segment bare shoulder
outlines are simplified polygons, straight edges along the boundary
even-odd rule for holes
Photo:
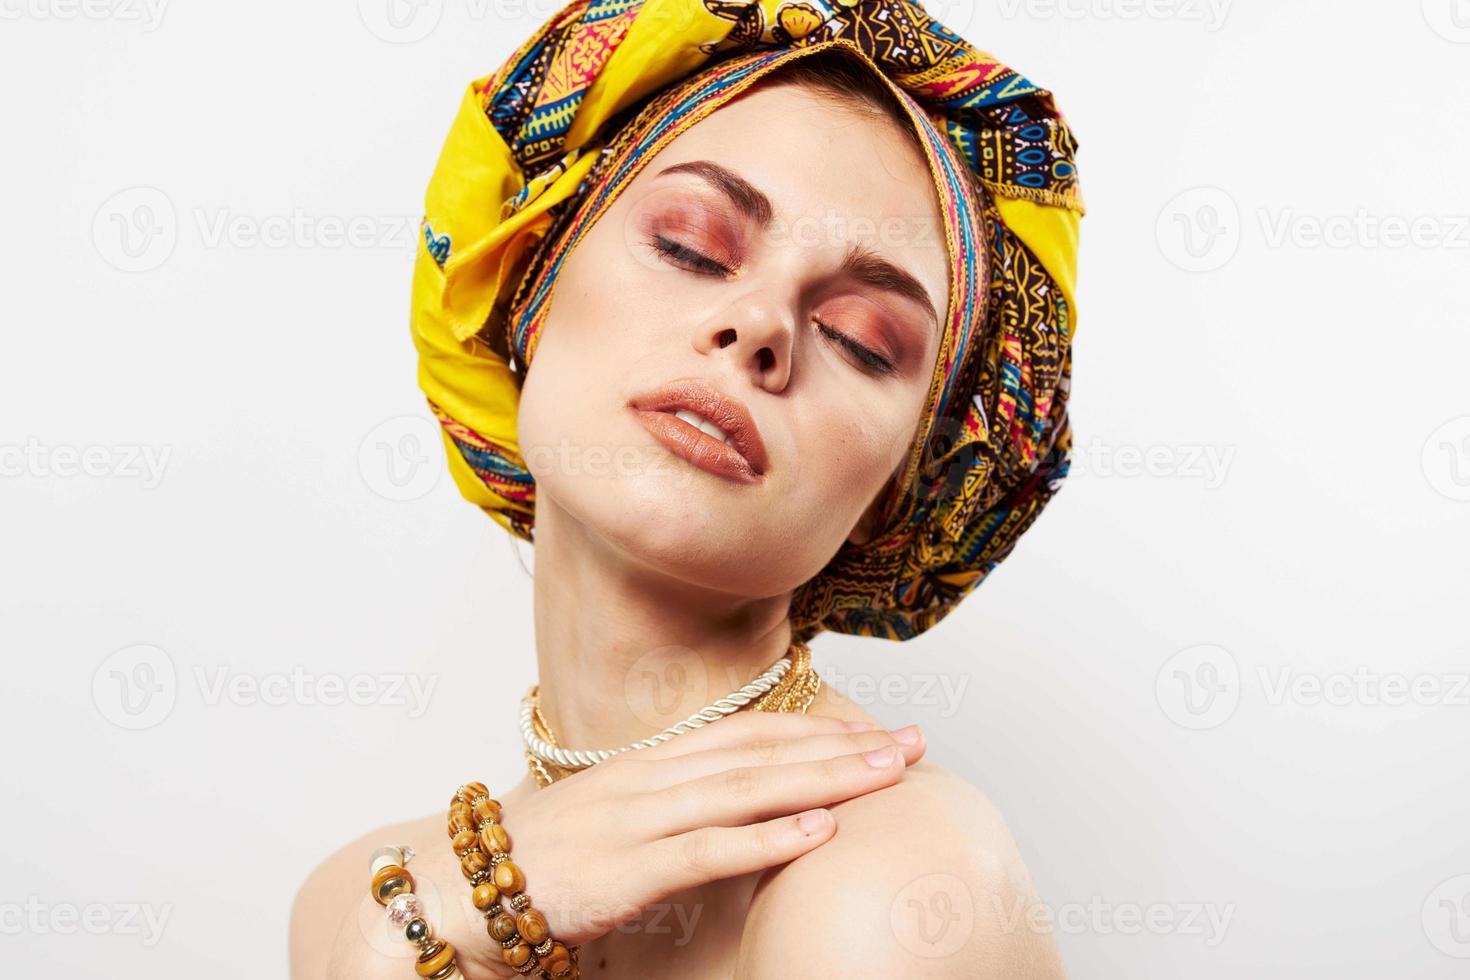
[[[1034,980],[1064,980],[1065,972],[1051,934],[1035,928],[1040,900],[1011,833],[998,809],[979,789],[927,759],[910,768],[898,784],[831,807],[839,826],[834,837],[817,849],[763,876],[750,907],[736,975],[739,980],[759,980],[790,975],[876,975],[969,978],[981,975]]]
[[[335,961],[334,952],[360,944],[340,942],[343,932],[358,929],[363,905],[370,900],[367,887],[368,858],[375,849],[387,843],[406,843],[419,848],[421,841],[431,840],[443,822],[432,817],[382,827],[346,844],[330,854],[308,874],[296,893],[292,907],[289,931],[290,976],[295,980],[322,980],[344,974],[345,964]]]

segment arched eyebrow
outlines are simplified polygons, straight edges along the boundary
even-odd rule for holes
[[[713,161],[697,160],[672,165],[659,171],[655,178],[675,174],[689,174],[701,178],[726,197],[739,212],[764,230],[773,220],[775,208],[768,196],[740,175]],[[907,298],[923,307],[937,326],[939,319],[934,300],[916,277],[862,245],[854,244],[844,259],[840,270],[852,278],[876,288]]]
[[[844,259],[842,270],[857,280],[910,299],[922,306],[937,326],[939,318],[932,300],[927,291],[915,277],[860,244],[855,244]]]
[[[657,176],[686,173],[701,177],[726,196],[737,209],[761,228],[768,226],[774,216],[774,207],[767,195],[736,173],[712,161],[697,160],[673,165],[660,171]]]

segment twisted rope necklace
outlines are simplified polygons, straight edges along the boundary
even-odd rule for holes
[[[794,641],[787,655],[750,683],[717,700],[684,720],[653,736],[616,749],[604,750],[576,750],[561,747],[551,727],[540,710],[539,685],[533,685],[521,701],[520,726],[524,751],[528,766],[539,785],[543,786],[624,752],[635,751],[661,744],[680,734],[697,729],[741,710],[806,713],[820,687],[821,679],[810,664],[810,649],[804,642]]]

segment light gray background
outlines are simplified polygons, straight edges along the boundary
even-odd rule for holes
[[[1446,978],[1470,974],[1470,640],[1467,635],[1470,432],[1466,282],[1470,266],[1470,2],[943,1],[942,20],[1056,93],[1078,136],[1085,199],[1074,406],[1079,451],[1073,477],[1014,555],[949,621],[907,645],[827,634],[814,647],[823,674],[888,723],[922,722],[935,759],[979,785],[1005,812],[1054,920],[1074,978]],[[0,597],[4,650],[0,961],[7,975],[140,978],[284,976],[288,907],[302,876],[333,847],[386,822],[430,812],[465,777],[503,786],[521,774],[512,709],[532,679],[529,552],[457,498],[418,390],[406,322],[410,269],[423,190],[462,93],[554,11],[550,4],[429,0],[389,18],[387,0],[327,4],[0,0],[4,347],[0,362]],[[394,685],[406,675],[429,689],[424,703]],[[492,677],[506,684],[489,714],[481,694]],[[322,704],[338,684],[366,703]]]

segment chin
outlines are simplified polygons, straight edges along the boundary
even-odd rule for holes
[[[707,485],[703,473],[686,482],[652,477],[624,477],[601,486],[599,494],[588,494],[586,485],[574,489],[575,499],[560,504],[571,518],[628,560],[674,579],[716,592],[749,597],[773,596],[794,588],[811,578],[826,559],[808,552],[811,540],[796,527],[774,519],[770,513],[751,514],[730,506],[729,496],[717,485]]]

